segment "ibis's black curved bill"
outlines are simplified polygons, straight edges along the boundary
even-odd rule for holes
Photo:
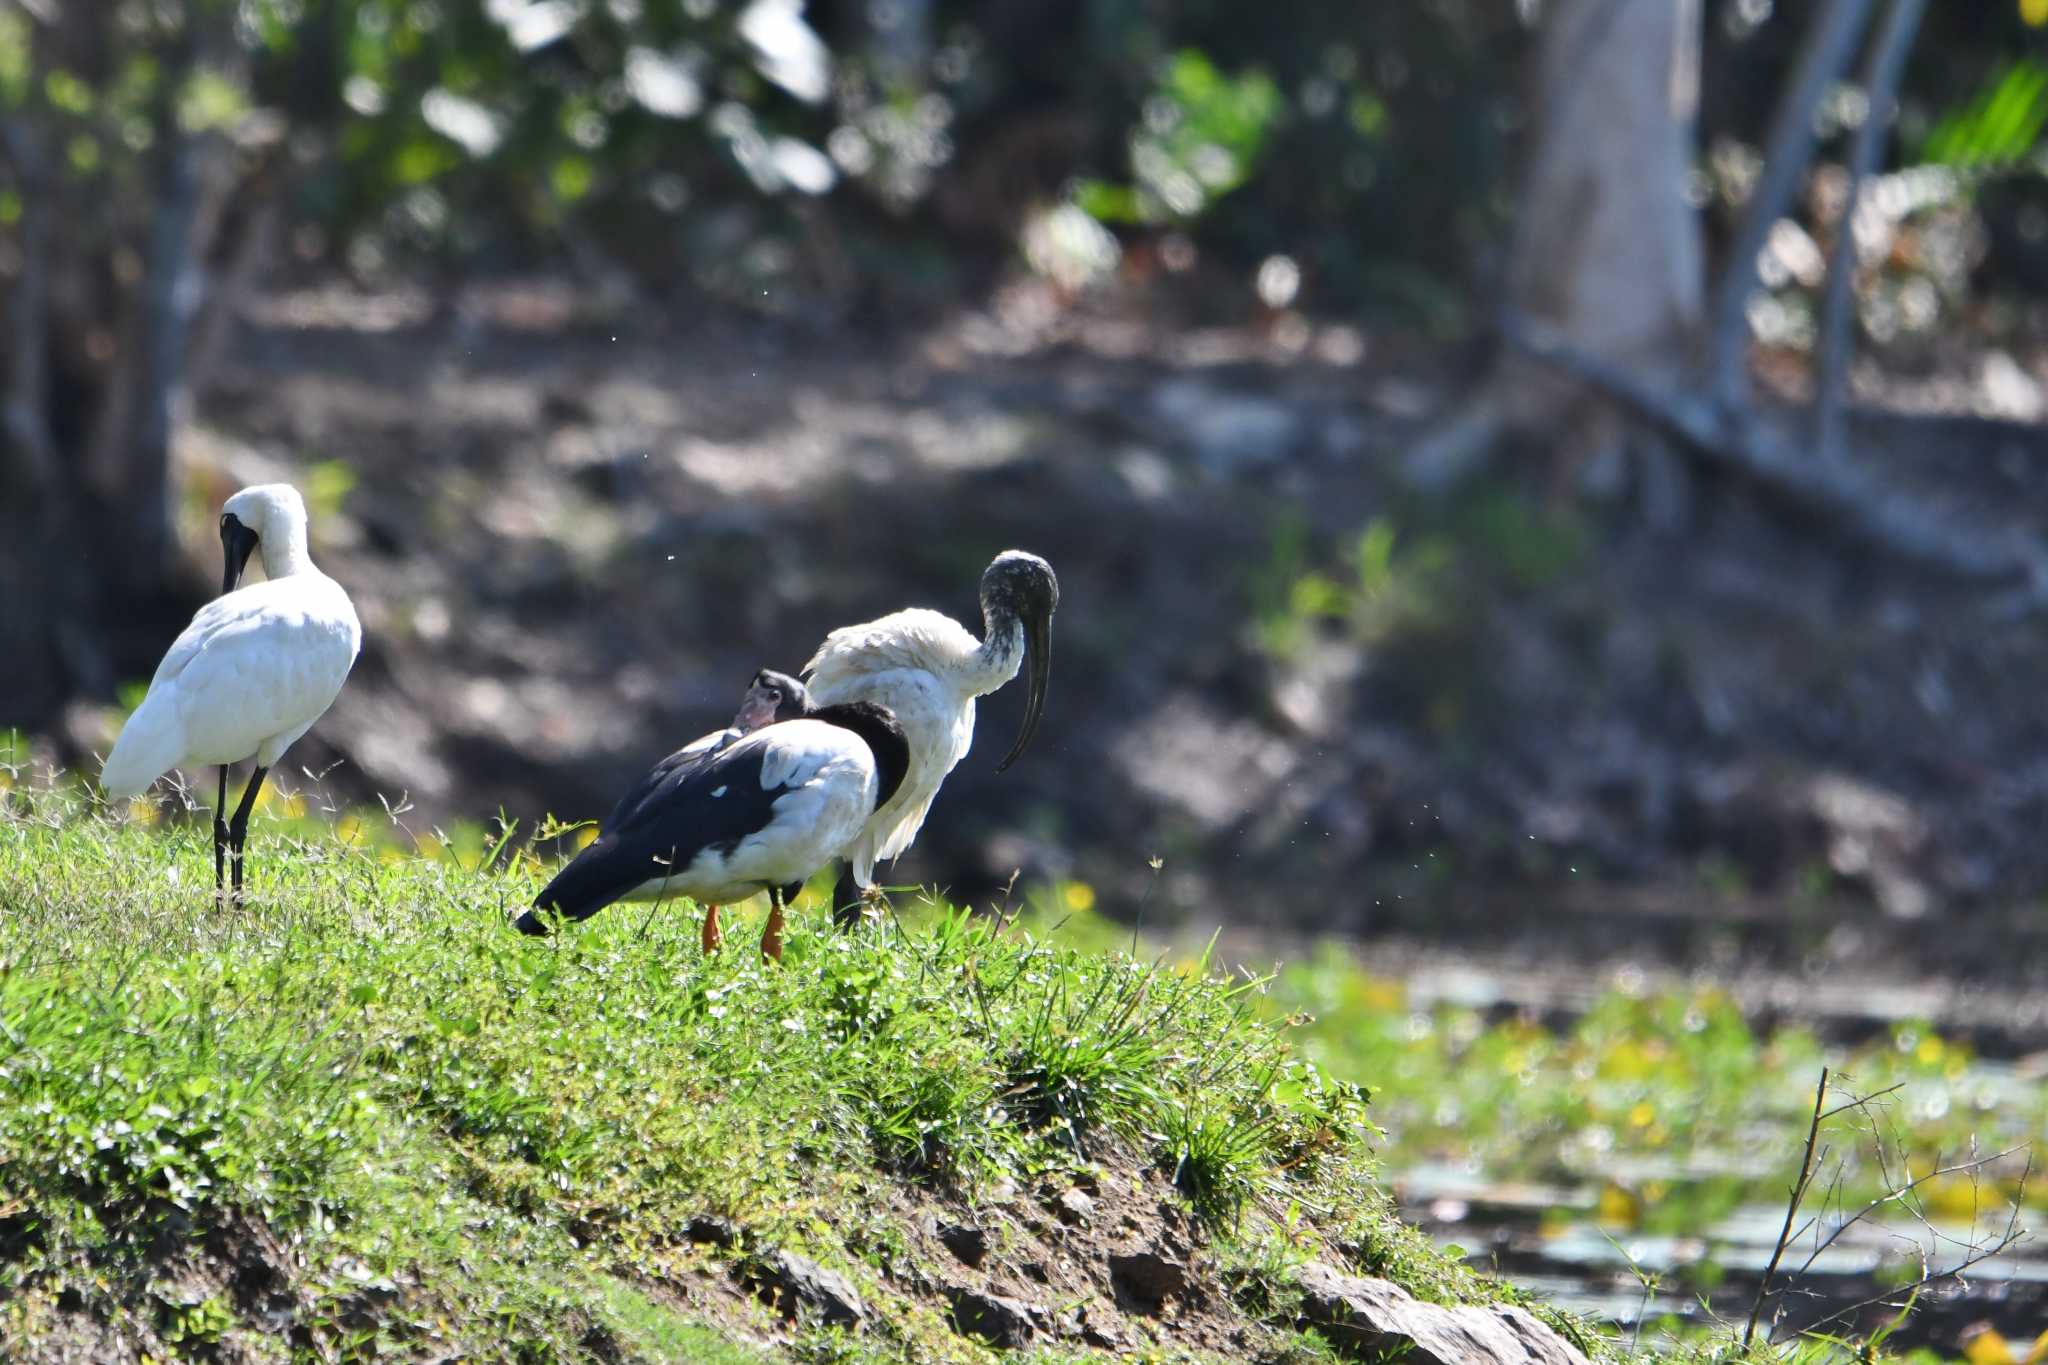
[[[233,591],[237,586],[251,554],[258,544],[258,534],[246,526],[232,512],[221,516],[220,535],[224,553],[223,594]]]
[[[1028,671],[1026,712],[1013,747],[994,771],[1000,773],[1007,769],[1025,750],[1034,736],[1042,715],[1049,680],[1052,608],[1028,611],[1023,620]]]

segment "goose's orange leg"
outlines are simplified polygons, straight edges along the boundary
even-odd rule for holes
[[[718,951],[722,943],[722,936],[718,916],[719,906],[715,904],[706,905],[701,937],[702,951],[707,955]]]

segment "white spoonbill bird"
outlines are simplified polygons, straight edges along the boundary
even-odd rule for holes
[[[139,795],[163,772],[175,767],[217,763],[221,769],[214,825],[216,895],[221,892],[224,855],[232,852],[232,891],[240,898],[248,817],[266,773],[330,706],[350,671],[362,642],[359,622],[345,590],[314,565],[308,553],[306,508],[294,487],[281,483],[246,487],[225,502],[219,528],[224,554],[223,595],[201,608],[159,665],[143,703],[130,716],[103,766],[101,786],[112,798]],[[224,819],[229,765],[253,756],[256,766],[231,822]],[[259,548],[268,581],[237,588],[249,556]]]
[[[1029,656],[1027,709],[1015,742],[995,771],[1002,772],[1024,752],[1040,722],[1049,678],[1052,616],[1060,599],[1057,580],[1048,561],[1024,551],[1010,550],[996,556],[981,576],[980,595],[985,635],[979,640],[952,618],[934,610],[913,608],[831,632],[805,667],[812,703],[824,707],[863,699],[887,707],[898,719],[909,745],[910,765],[900,789],[879,807],[848,854],[854,883],[864,889],[871,883],[873,864],[899,856],[915,840],[942,781],[972,747],[976,698],[994,691],[1015,677]],[[844,923],[852,901],[843,880],[834,901]]]
[[[772,905],[760,946],[764,957],[780,961],[785,901],[818,869],[845,852],[874,812],[901,786],[910,755],[901,727],[884,707],[858,702],[816,708],[802,718],[773,723],[707,753],[698,762],[657,765],[615,810],[596,839],[558,872],[514,925],[527,935],[548,933],[547,915],[578,921],[617,901],[688,896],[707,908],[703,940],[707,952],[718,945],[716,907],[768,890]]]

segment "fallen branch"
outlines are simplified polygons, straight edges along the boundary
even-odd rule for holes
[[[1847,461],[1822,461],[1743,409],[1726,406],[1698,393],[1666,388],[1619,365],[1575,347],[1554,329],[1507,311],[1498,320],[1502,336],[1524,355],[1587,384],[1651,427],[1671,437],[1701,463],[1740,475],[1795,506],[1819,514],[1868,544],[1967,582],[2018,582],[2017,607],[2032,608],[2048,602],[2048,551],[2032,537],[1992,533],[1949,525],[1915,493],[1889,486]]]

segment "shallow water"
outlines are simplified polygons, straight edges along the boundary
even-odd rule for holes
[[[1784,1206],[1747,1205],[1691,1234],[1653,1236],[1599,1221],[1597,1188],[1494,1181],[1454,1167],[1433,1164],[1395,1174],[1395,1192],[1406,1214],[1441,1244],[1462,1246],[1469,1261],[1523,1285],[1561,1307],[1627,1329],[1667,1317],[1695,1321],[1746,1318],[1783,1226]],[[1835,1233],[1838,1220],[1824,1216],[1787,1250],[1777,1282],[1791,1286],[1781,1298],[1781,1332],[1801,1328],[1883,1295],[1924,1263],[1954,1264],[1974,1235],[1967,1224],[1923,1222],[1894,1214],[1857,1221],[1816,1254],[1815,1245]],[[1891,1339],[1894,1345],[1956,1350],[1965,1330],[1983,1322],[2009,1337],[2028,1340],[2048,1325],[2048,1249],[2032,1241],[1974,1266],[1963,1278],[1924,1291],[1909,1322]],[[1863,1333],[1877,1329],[1891,1314],[1876,1305],[1851,1313],[1845,1325]],[[2004,1229],[1985,1221],[1974,1234],[1979,1243]]]
[[[1556,1304],[1655,1342],[1659,1320],[1746,1321],[1785,1224],[1785,1204],[1747,1204],[1679,1235],[1642,1233],[1602,1208],[1603,1181],[1627,1189],[1658,1181],[1680,1186],[1727,1177],[1789,1185],[1798,1153],[1781,1150],[1774,1137],[1754,1150],[1708,1149],[1652,1155],[1618,1153],[1563,1182],[1502,1178],[1471,1164],[1428,1162],[1389,1171],[1403,1212],[1444,1246],[1459,1246],[1473,1265],[1497,1272]],[[1830,1207],[1818,1187],[1801,1210],[1797,1236],[1782,1258],[1762,1321],[1777,1321],[1779,1339],[1834,1318],[1829,1330],[1864,1335],[1882,1328],[1904,1296],[1892,1291],[1933,1267],[1949,1267],[2006,1234],[2008,1209],[1988,1190],[1979,1222],[1918,1218],[1895,1200],[1842,1228],[1853,1208]],[[1979,1053],[1957,1085],[2002,1106],[2036,1101],[2048,1027],[2005,1010],[1944,1010],[1953,990],[1863,982],[1853,989],[1814,990],[1746,1013],[1759,1031],[1794,1023],[1829,1041],[1856,1044],[1884,1036],[1904,1020],[1935,1020],[1945,1038],[1967,1040]],[[1966,1337],[1987,1325],[2011,1340],[2030,1341],[2048,1326],[2048,1243],[2026,1240],[1922,1290],[1913,1311],[1887,1344],[1958,1353]],[[1408,999],[1420,1009],[1441,1003],[1479,1009],[1490,1017],[1536,1019],[1552,1030],[1566,1030],[1611,982],[1551,980],[1454,962],[1428,965],[1404,978]]]

